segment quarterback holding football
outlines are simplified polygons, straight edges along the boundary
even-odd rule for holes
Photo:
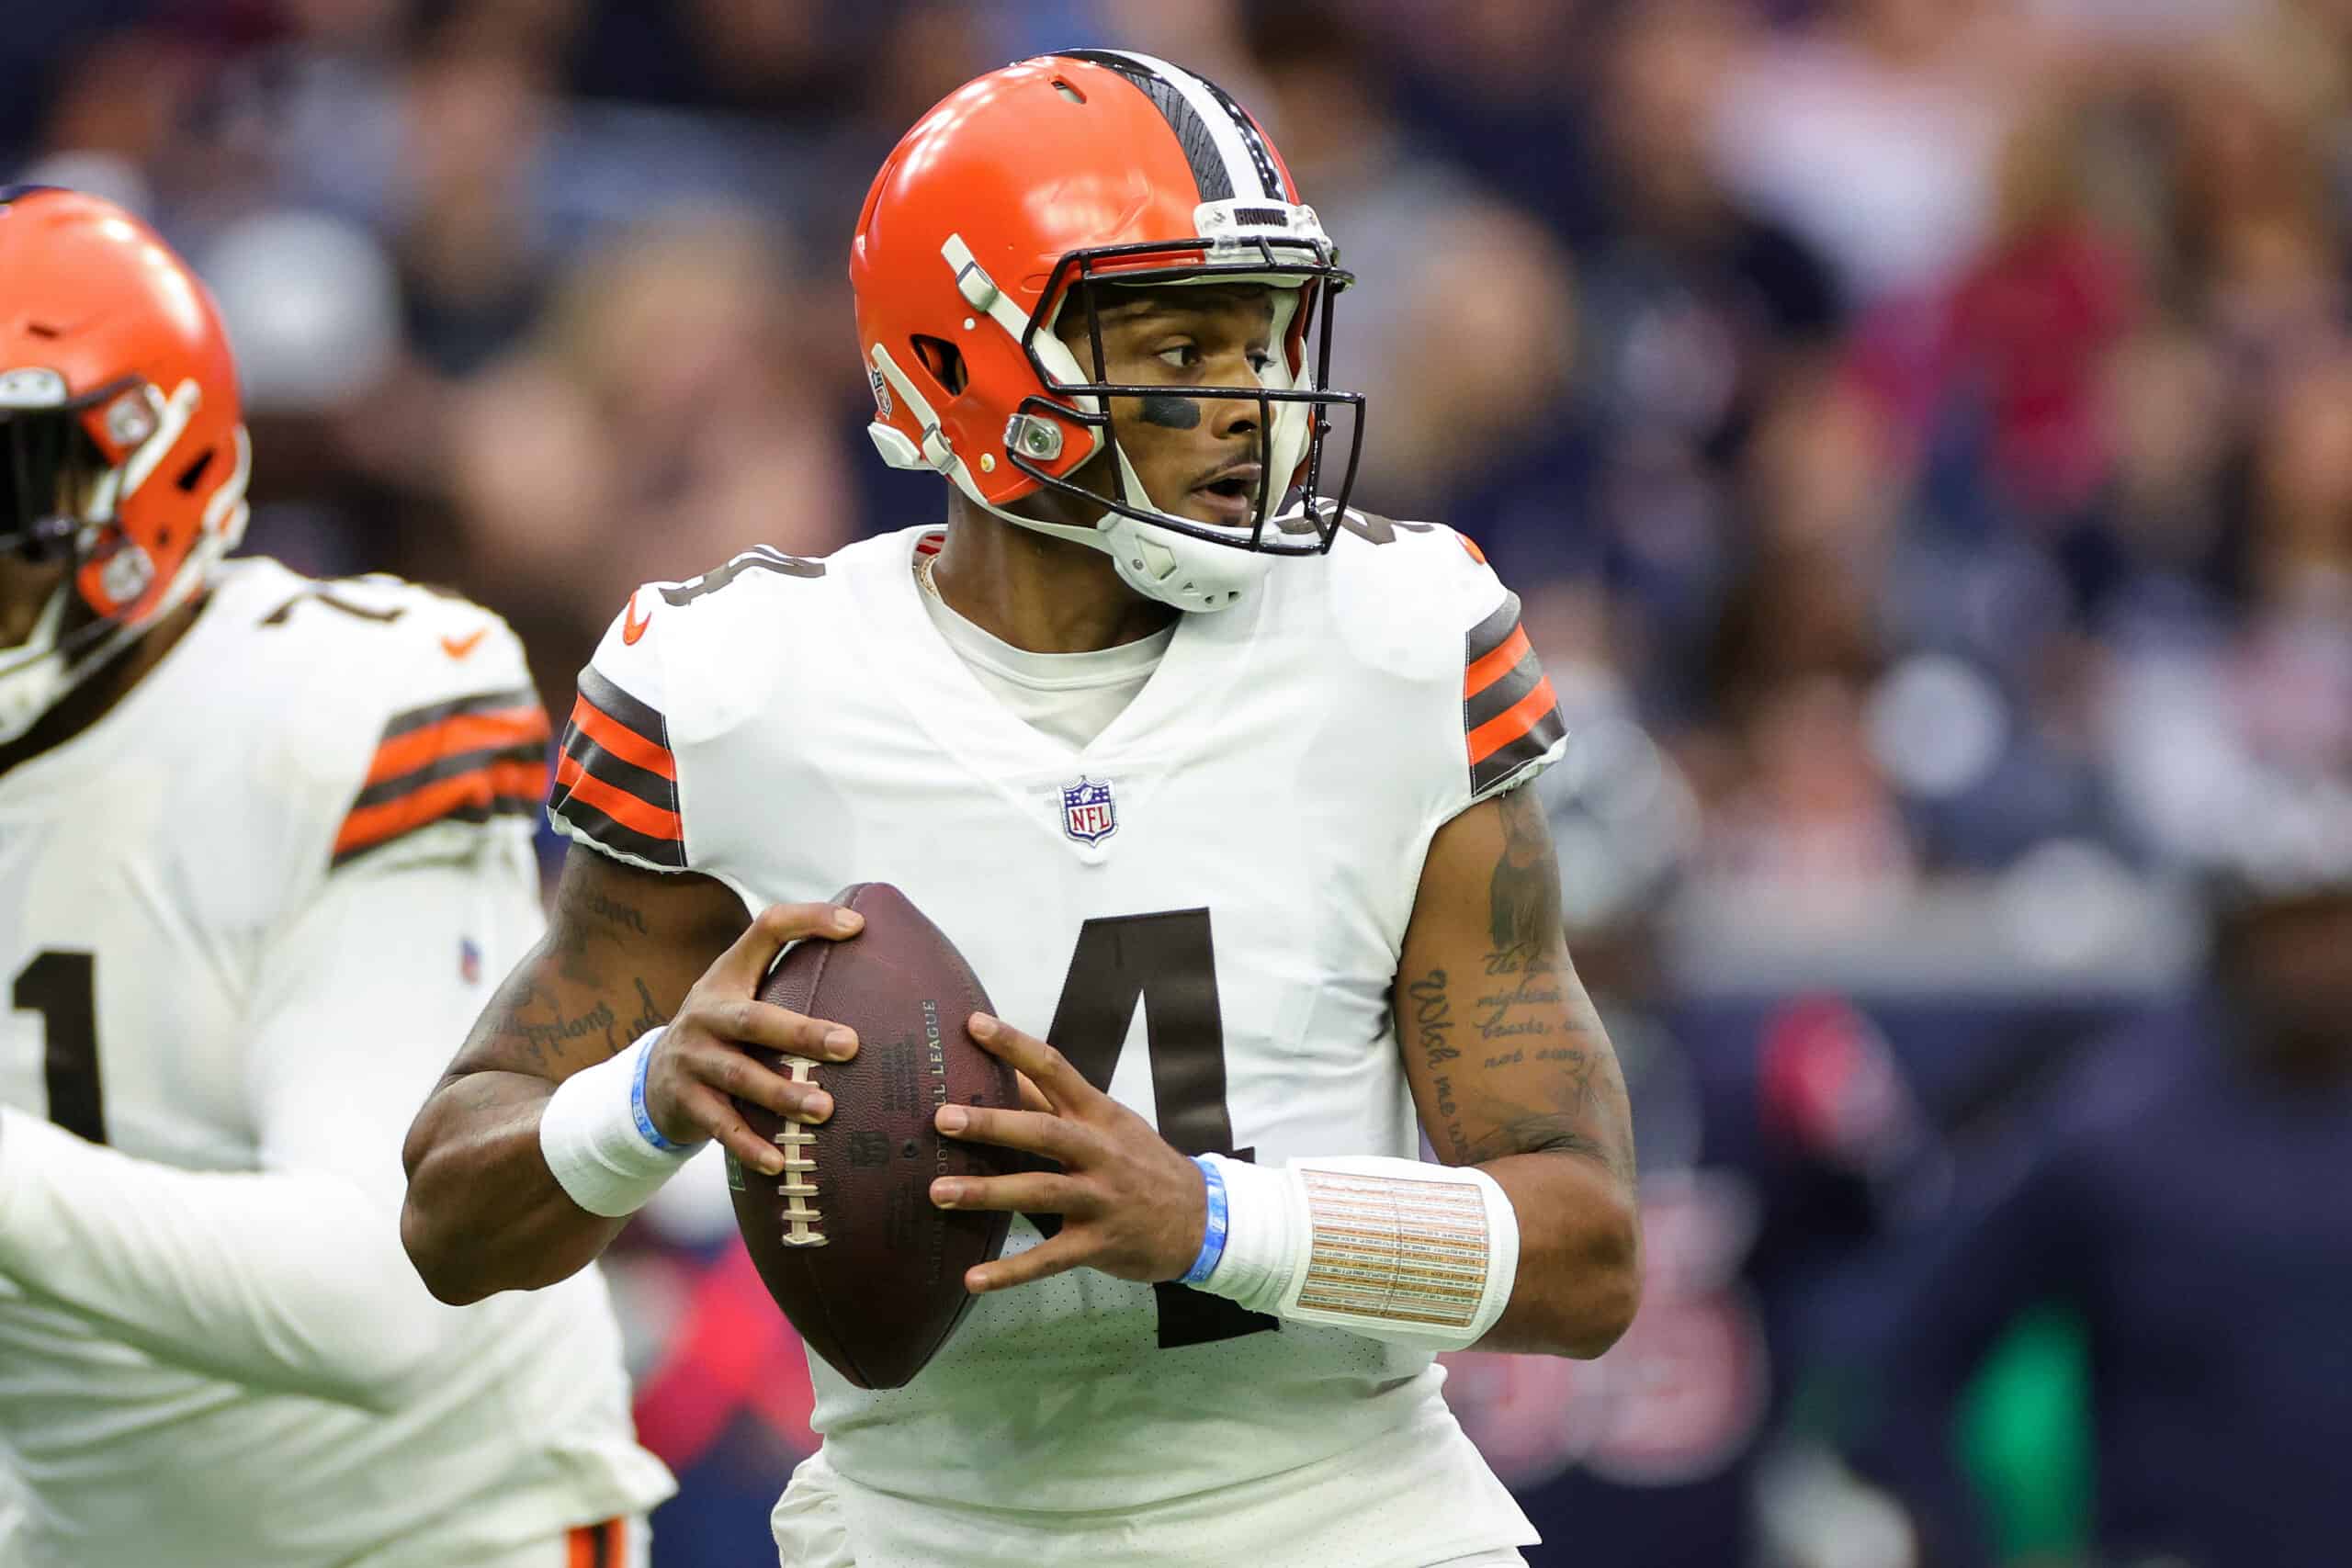
[[[852,1030],[753,999],[787,942],[858,940],[833,893],[861,881],[895,886],[956,944],[1003,1017],[975,1017],[971,1036],[1027,1077],[1023,1107],[942,1106],[939,1131],[1026,1156],[1004,1175],[942,1177],[933,1203],[1014,1213],[1010,1242],[964,1277],[978,1300],[944,1347],[901,1388],[865,1388],[813,1361],[822,1448],[797,1469],[773,1517],[786,1568],[1052,1562],[1427,1568],[1515,1563],[1535,1533],[1446,1410],[1435,1353],[1465,1347],[1591,1357],[1625,1329],[1639,1291],[1633,1150],[1621,1075],[1564,948],[1555,855],[1528,784],[1566,744],[1557,706],[1505,588],[1464,536],[1349,507],[1361,400],[1326,386],[1338,253],[1259,124],[1215,84],[1149,56],[1088,50],[1032,59],[969,82],[919,121],[880,169],[856,226],[850,269],[883,458],[945,479],[948,516],[808,560],[758,548],[695,579],[640,588],[582,672],[549,805],[571,848],[549,934],[508,980],[412,1130],[404,1238],[435,1294],[458,1302],[558,1282],[586,1264],[698,1144],[716,1139],[743,1170],[775,1177],[784,1151],[747,1128],[738,1100],[810,1124],[833,1114],[825,1071],[859,1049]],[[666,1020],[612,1052],[599,1019]]]

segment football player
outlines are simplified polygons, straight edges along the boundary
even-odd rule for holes
[[[508,981],[411,1132],[404,1238],[435,1293],[457,1302],[559,1280],[587,1262],[700,1140],[761,1174],[782,1167],[731,1108],[731,1095],[820,1122],[831,1097],[759,1066],[749,1047],[837,1062],[857,1048],[849,1030],[747,999],[786,941],[854,938],[827,897],[856,879],[895,882],[961,947],[1005,1014],[973,1030],[1032,1081],[1028,1110],[942,1109],[940,1130],[1044,1156],[1037,1173],[936,1183],[934,1202],[1023,1213],[1003,1257],[967,1276],[979,1300],[955,1339],[904,1389],[865,1392],[813,1361],[823,1448],[799,1468],[773,1520],[790,1568],[1057,1562],[1399,1568],[1516,1562],[1534,1533],[1446,1411],[1432,1355],[1462,1346],[1595,1356],[1627,1325],[1638,1290],[1633,1155],[1621,1077],[1564,950],[1555,858],[1528,781],[1565,747],[1559,713],[1504,587],[1461,535],[1344,508],[1354,398],[1325,389],[1336,252],[1259,125],[1212,83],[1136,53],[1081,51],[1031,60],[968,83],[920,121],[880,170],[857,224],[850,267],[883,457],[948,479],[948,517],[808,560],[760,548],[694,580],[639,590],[582,675],[550,807],[573,840],[552,933]],[[611,1019],[668,1018],[608,1059]],[[1416,1159],[1423,1127],[1444,1164]]]
[[[461,1311],[430,1299],[398,1243],[400,1134],[484,993],[543,929],[529,838],[549,737],[515,638],[487,611],[389,578],[315,582],[265,558],[223,560],[243,528],[249,454],[228,341],[202,285],[148,227],[107,202],[51,187],[0,193],[0,945],[12,1002],[0,1033],[0,1470],[17,1506],[9,1564],[283,1568],[641,1563],[641,1516],[673,1489],[667,1472],[633,1440],[616,1325],[598,1277]]]

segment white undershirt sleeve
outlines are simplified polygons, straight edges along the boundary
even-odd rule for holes
[[[0,1273],[154,1356],[249,1385],[383,1409],[398,1404],[403,1385],[464,1331],[466,1311],[435,1303],[418,1278],[399,1240],[400,1146],[408,1125],[488,995],[538,931],[541,919],[527,864],[508,863],[503,843],[474,863],[441,862],[339,873],[263,964],[247,1075],[262,1169],[205,1173],[165,1166],[89,1143],[19,1111],[0,1111]]]

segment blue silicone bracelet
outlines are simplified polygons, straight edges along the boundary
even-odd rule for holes
[[[652,1045],[649,1042],[638,1054],[631,1084],[631,1105],[636,1127],[642,1138],[652,1147],[662,1152],[677,1152],[687,1146],[666,1138],[659,1130],[649,1114],[646,1099],[646,1082]]]
[[[1221,1258],[1227,1242],[1228,1224],[1227,1188],[1216,1161],[1196,1155],[1193,1162],[1200,1168],[1204,1181],[1205,1211],[1204,1231],[1199,1255],[1179,1282],[1196,1287],[1205,1282]]]

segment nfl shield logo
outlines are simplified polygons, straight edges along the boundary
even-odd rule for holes
[[[1112,784],[1107,781],[1091,782],[1082,776],[1076,784],[1064,787],[1061,793],[1065,832],[1074,840],[1093,845],[1115,832],[1117,826]]]

